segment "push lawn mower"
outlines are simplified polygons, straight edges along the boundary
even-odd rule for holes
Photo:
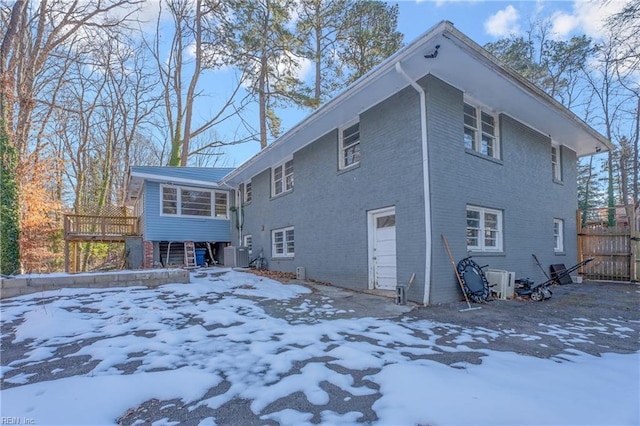
[[[514,290],[519,297],[529,296],[534,301],[540,301],[548,299],[553,295],[549,287],[555,284],[563,284],[572,283],[570,273],[580,268],[593,260],[593,258],[588,258],[583,261],[567,269],[559,270],[552,274],[551,278],[544,282],[536,285],[532,280],[526,279],[519,279],[515,280],[515,286]]]

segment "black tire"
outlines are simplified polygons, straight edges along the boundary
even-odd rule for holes
[[[532,292],[530,296],[531,300],[536,301],[542,301],[544,298],[543,292],[538,289],[536,289],[536,290]]]

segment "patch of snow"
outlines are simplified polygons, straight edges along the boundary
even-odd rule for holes
[[[27,417],[44,424],[113,424],[119,416],[147,401],[179,399],[190,411],[202,405],[215,409],[236,398],[248,400],[252,411],[262,419],[295,425],[311,424],[315,414],[292,408],[266,413],[270,405],[294,394],[302,396],[319,411],[322,424],[356,424],[365,414],[357,411],[341,413],[321,408],[333,398],[325,386],[339,389],[340,402],[352,401],[354,397],[375,396],[372,408],[380,425],[415,424],[612,424],[640,424],[638,405],[640,371],[639,353],[625,355],[607,353],[598,358],[570,348],[574,342],[590,342],[595,333],[610,333],[622,339],[634,331],[615,319],[596,321],[579,318],[568,324],[541,324],[539,334],[554,337],[567,348],[561,355],[546,359],[486,349],[470,349],[468,344],[487,346],[497,338],[541,339],[535,335],[517,334],[514,329],[495,330],[404,318],[399,321],[372,318],[326,319],[338,312],[328,298],[317,303],[306,297],[310,289],[232,270],[218,268],[192,278],[192,284],[170,284],[156,288],[70,289],[9,299],[0,306],[3,321],[16,322],[14,344],[26,346],[25,356],[0,367],[4,381],[13,385],[2,390],[3,416]],[[67,357],[87,357],[88,374],[31,383],[32,374],[16,373],[17,368],[42,368],[48,361],[57,360],[53,374],[65,373],[56,350],[79,346],[78,350],[67,349]],[[294,315],[315,316],[313,323],[272,317],[259,304],[270,299]],[[455,362],[449,366],[429,358],[435,355],[471,352],[475,353],[481,363]],[[224,382],[224,392],[205,398],[206,394]],[[217,425],[214,416],[200,420],[202,426]],[[173,420],[165,417],[155,423],[172,424]],[[357,381],[353,378],[366,370],[367,376]],[[567,395],[581,404],[566,403]],[[77,363],[69,360],[69,368],[77,368]]]

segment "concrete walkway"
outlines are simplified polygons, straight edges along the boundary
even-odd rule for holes
[[[395,292],[389,291],[376,294],[357,292],[330,285],[317,284],[304,281],[291,280],[284,283],[303,286],[311,290],[311,294],[303,294],[296,298],[282,301],[278,300],[264,300],[259,303],[269,315],[284,319],[293,324],[306,323],[313,323],[323,320],[362,318],[368,317],[373,318],[386,318],[390,319],[399,317],[410,312],[418,306],[408,301],[406,305],[395,304]]]

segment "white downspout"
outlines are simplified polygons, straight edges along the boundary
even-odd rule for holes
[[[424,89],[415,81],[409,77],[401,66],[400,62],[396,62],[395,67],[397,72],[404,77],[413,88],[419,93],[420,99],[421,127],[422,157],[422,167],[424,182],[423,190],[424,192],[424,207],[425,229],[425,268],[424,273],[425,285],[424,290],[423,305],[428,305],[430,297],[431,283],[431,258],[432,254],[431,233],[431,213],[430,186],[429,163],[427,137],[427,124],[426,95]]]
[[[237,209],[236,211],[238,223],[238,243],[239,241],[238,247],[241,247],[243,244],[243,219],[242,212],[243,208],[242,203],[242,195],[238,187],[235,191],[236,197],[236,203]]]

